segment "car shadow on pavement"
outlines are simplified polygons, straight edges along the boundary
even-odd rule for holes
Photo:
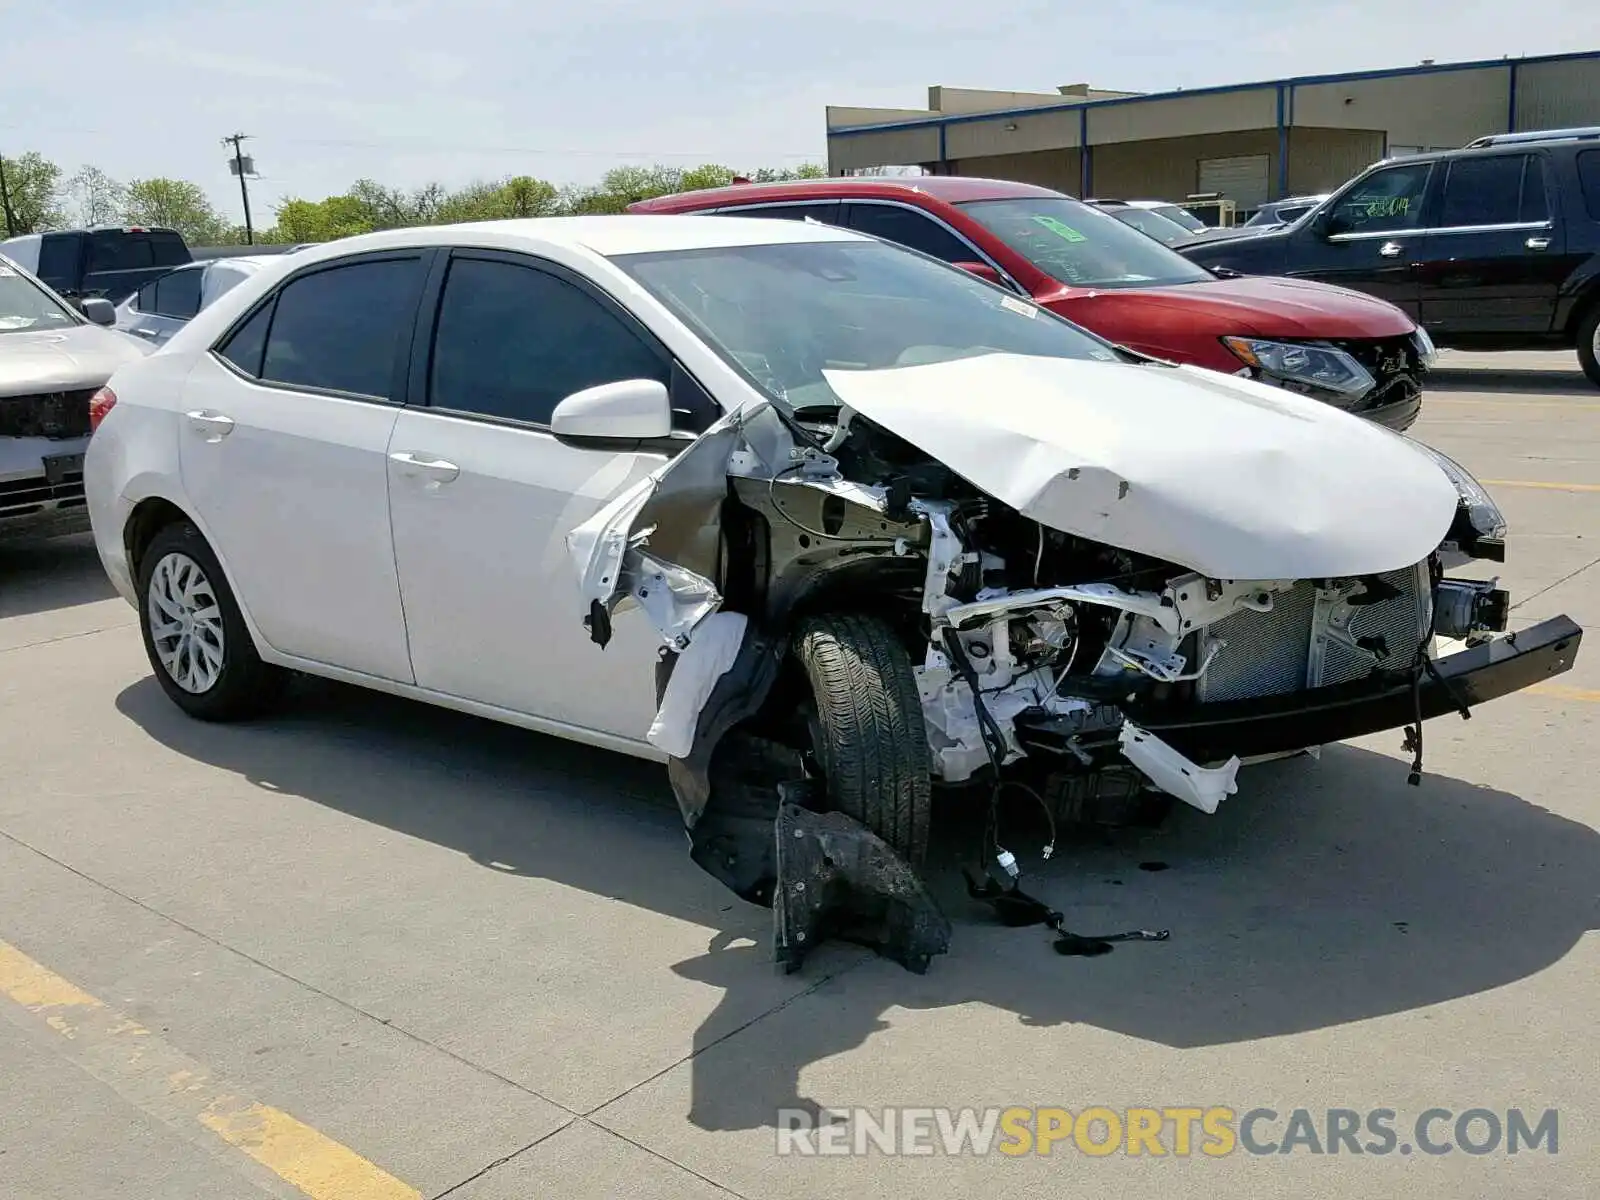
[[[113,597],[115,592],[102,567],[90,535],[83,534],[50,539],[0,540],[0,619],[22,616],[92,603]]]
[[[1490,369],[1436,368],[1427,373],[1425,391],[1446,392],[1498,393],[1536,395],[1547,394],[1576,394],[1581,396],[1596,390],[1582,370]]]
[[[1165,943],[1127,943],[1101,958],[1058,957],[1043,929],[1000,929],[966,897],[957,869],[970,821],[940,821],[962,839],[937,841],[927,876],[956,925],[952,949],[920,978],[880,959],[826,955],[803,971],[817,979],[815,990],[768,1013],[752,1031],[743,998],[770,985],[772,967],[761,912],[728,895],[692,865],[660,767],[355,689],[309,682],[282,717],[248,726],[216,727],[188,721],[145,678],[118,696],[119,711],[176,752],[372,822],[455,849],[490,869],[541,877],[715,929],[705,954],[670,966],[673,972],[722,989],[721,1001],[699,1026],[691,1062],[691,1122],[712,1131],[772,1125],[778,1109],[808,1106],[798,1087],[805,1067],[857,1047],[887,1027],[889,1010],[933,1010],[976,1003],[1014,1014],[1028,1028],[1084,1024],[1181,1050],[1308,1031],[1411,1010],[1513,983],[1558,962],[1599,919],[1600,833],[1521,797],[1433,773],[1409,788],[1404,761],[1354,746],[1330,747],[1319,764],[1303,758],[1253,768],[1242,791],[1211,818],[1180,806],[1160,829],[1063,839],[1051,862],[1041,863],[1042,825],[1013,824],[1005,835],[1029,870],[1025,883],[1081,933],[1100,934],[1138,927],[1171,929]]]

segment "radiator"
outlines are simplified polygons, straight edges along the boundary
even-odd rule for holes
[[[1291,591],[1276,593],[1270,612],[1239,611],[1201,631],[1199,643],[1218,638],[1227,644],[1195,687],[1198,701],[1202,703],[1281,694],[1359,679],[1377,669],[1403,666],[1412,660],[1431,620],[1427,563],[1385,574],[1379,578],[1396,589],[1399,595],[1368,605],[1337,608],[1318,604],[1316,584],[1302,580]],[[1350,647],[1331,634],[1330,623],[1344,628],[1351,640],[1382,639],[1382,649],[1367,651]]]

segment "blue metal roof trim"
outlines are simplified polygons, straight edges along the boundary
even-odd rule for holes
[[[827,138],[859,136],[873,133],[936,127],[1022,117],[1080,109],[1089,109],[1205,95],[1214,95],[1386,78],[1398,78],[1500,67],[1509,68],[1554,62],[1600,60],[1600,50],[1571,53],[1471,61],[1320,75],[1312,75],[1248,83],[1188,89],[1094,101],[1076,101],[1014,109],[921,118],[902,121],[833,128],[826,131]]]

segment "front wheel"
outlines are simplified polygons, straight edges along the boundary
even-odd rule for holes
[[[1579,325],[1577,337],[1577,347],[1580,364],[1586,375],[1593,384],[1600,387],[1600,300],[1591,305],[1590,310]]]
[[[229,721],[256,715],[270,706],[281,690],[284,672],[261,661],[216,556],[196,527],[184,520],[159,529],[147,547],[139,563],[140,626],[146,650],[157,680],[168,697],[189,716],[208,721]]]
[[[804,621],[795,638],[795,650],[809,685],[813,703],[811,724],[813,749],[832,806],[866,826],[913,866],[919,865],[927,851],[931,804],[930,756],[919,694],[908,656],[894,630],[882,619],[862,614],[829,614]]]

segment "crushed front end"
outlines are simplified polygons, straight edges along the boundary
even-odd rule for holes
[[[1504,520],[1469,475],[1447,459],[1388,434],[1335,426],[1364,444],[1429,525],[1360,536],[1329,532],[1308,549],[1294,524],[1328,508],[1325,491],[1307,491],[1266,518],[1175,505],[1159,488],[1093,465],[1052,470],[1031,498],[981,464],[959,470],[882,419],[847,408],[792,417],[798,436],[765,411],[728,417],[655,480],[614,504],[569,540],[583,570],[591,636],[603,645],[622,600],[645,609],[666,643],[657,729],[697,862],[744,898],[774,907],[777,958],[793,970],[821,936],[850,936],[919,971],[947,945],[951,929],[915,874],[915,854],[893,830],[840,811],[795,666],[795,629],[822,613],[865,614],[897,643],[872,669],[905,674],[884,692],[910,697],[901,730],[932,783],[990,808],[971,892],[1011,920],[1019,913],[1058,929],[1061,947],[1083,942],[1060,927],[1061,916],[1021,893],[999,801],[1012,786],[1043,800],[1054,821],[1165,794],[1210,814],[1236,789],[1242,766],[1356,736],[1403,728],[1420,778],[1423,721],[1491,700],[1571,669],[1583,632],[1564,616],[1507,635],[1508,595],[1493,584],[1445,575],[1468,561],[1504,558]],[[1206,562],[1348,562],[1418,554],[1378,570],[1238,579]],[[1128,546],[1188,535],[1197,541],[1189,561]],[[1037,510],[1059,502],[1084,520],[1040,519]],[[1437,656],[1440,638],[1466,643],[1461,652]],[[1216,497],[1185,482],[1170,494]]]

